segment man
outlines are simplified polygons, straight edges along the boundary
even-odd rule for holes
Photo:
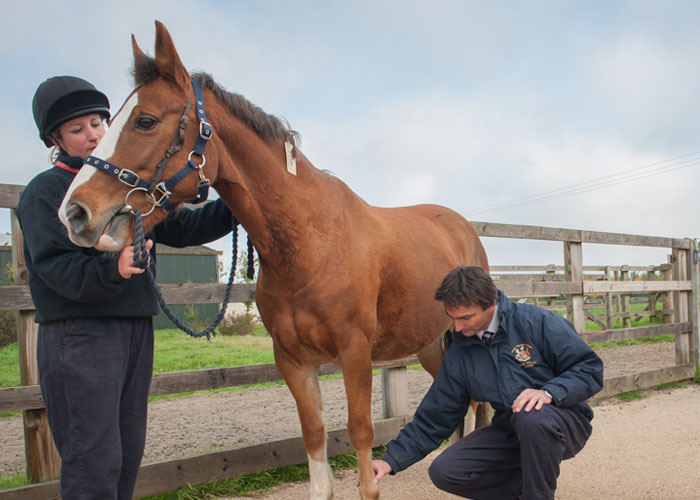
[[[388,446],[382,460],[373,461],[377,483],[386,473],[395,474],[418,461],[441,444],[464,419],[470,400],[489,401],[496,412],[491,425],[477,429],[448,448],[435,459],[429,470],[431,479],[438,488],[462,497],[478,500],[518,499],[533,500],[553,499],[561,461],[572,457],[581,450],[591,434],[592,410],[584,401],[601,390],[603,383],[603,362],[579,336],[571,324],[556,314],[527,304],[513,303],[496,288],[488,274],[479,267],[459,267],[446,275],[434,298],[444,303],[446,313],[454,322],[453,342],[447,352],[439,374],[419,406],[413,419]]]

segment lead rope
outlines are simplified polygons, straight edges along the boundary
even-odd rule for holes
[[[163,298],[162,293],[155,279],[154,263],[148,264],[149,254],[142,225],[142,216],[140,210],[136,209],[133,211],[134,221],[134,266],[144,269],[149,283],[161,308],[166,315],[176,326],[189,335],[196,338],[206,336],[210,341],[210,334],[216,335],[215,329],[221,322],[225,315],[226,307],[229,301],[235,274],[237,255],[237,232],[238,222],[236,218],[232,216],[232,232],[233,236],[232,247],[232,258],[231,269],[221,308],[217,316],[210,325],[201,331],[193,330],[176,317]],[[254,269],[252,249],[252,244],[248,238],[248,264],[247,275],[249,279],[253,278]]]

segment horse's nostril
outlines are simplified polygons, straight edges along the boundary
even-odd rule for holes
[[[76,203],[72,203],[65,209],[65,216],[69,223],[73,232],[80,233],[84,231],[88,227],[89,218],[87,213],[83,207]]]

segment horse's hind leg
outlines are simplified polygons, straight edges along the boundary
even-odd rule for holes
[[[318,366],[300,366],[287,361],[276,355],[276,363],[278,369],[284,378],[295,399],[302,429],[302,434],[307,454],[310,476],[310,499],[315,500],[330,500],[333,495],[332,477],[327,458],[327,437],[322,415],[322,401],[318,378]]]

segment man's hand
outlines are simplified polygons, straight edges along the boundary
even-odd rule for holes
[[[125,279],[129,279],[134,274],[140,274],[144,272],[144,269],[141,269],[133,265],[134,251],[134,246],[126,246],[121,252],[118,259],[118,273]],[[150,251],[153,246],[153,240],[148,239],[146,243],[147,250]],[[150,254],[149,256],[149,266],[150,264]]]
[[[539,410],[546,404],[552,404],[552,399],[541,390],[531,389],[526,389],[513,401],[512,409],[514,413],[518,413],[524,408],[524,412],[530,412],[532,409]]]
[[[386,461],[382,460],[373,460],[372,465],[375,473],[375,477],[374,479],[375,483],[379,483],[380,480],[387,474],[391,473],[392,469],[390,465]],[[359,474],[357,479],[356,486],[359,486]]]

